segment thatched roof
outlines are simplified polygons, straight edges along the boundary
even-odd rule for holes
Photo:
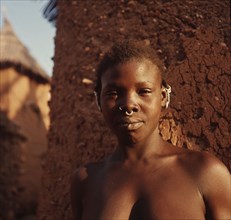
[[[26,47],[24,46],[15,33],[8,19],[4,18],[4,24],[0,32],[0,68],[3,69],[11,67],[13,67],[18,71],[23,74],[41,83],[46,83],[50,81],[50,77],[47,74],[40,66],[36,61],[31,55]]]

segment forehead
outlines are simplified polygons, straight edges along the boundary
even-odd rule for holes
[[[103,74],[101,80],[102,84],[102,88],[103,87],[110,84],[117,83],[129,82],[131,83],[133,82],[138,83],[143,82],[147,82],[155,84],[159,84],[161,81],[161,74],[159,68],[154,64],[150,61],[145,59],[141,60],[140,60],[134,59],[136,60],[130,60],[123,63],[120,63],[110,68]]]

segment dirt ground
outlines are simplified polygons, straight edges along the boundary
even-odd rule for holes
[[[51,116],[51,125],[48,137],[49,141],[49,147],[44,166],[43,180],[38,215],[40,220],[67,220],[71,219],[69,187],[70,177],[76,167],[86,162],[99,160],[114,149],[115,141],[106,127],[100,113],[95,106],[93,91],[96,66],[104,53],[116,40],[121,39],[133,38],[143,40],[150,44],[156,49],[166,65],[166,77],[168,82],[172,87],[172,100],[169,110],[164,112],[160,125],[160,130],[163,137],[177,146],[202,151],[208,151],[220,158],[230,170],[230,137],[229,133],[230,107],[230,7],[229,1],[205,0],[177,0],[173,1],[163,0],[109,1],[105,0],[97,1],[93,0],[85,1],[63,1],[58,1],[57,35],[55,41],[56,46],[54,59],[55,63],[52,85]]]

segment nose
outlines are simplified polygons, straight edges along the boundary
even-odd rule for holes
[[[136,94],[128,94],[122,98],[121,99],[118,103],[119,108],[126,112],[138,112],[139,110],[139,106],[138,101],[135,95]]]

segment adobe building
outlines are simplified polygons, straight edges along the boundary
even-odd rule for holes
[[[230,169],[230,152],[229,114],[231,93],[230,89],[230,33],[229,29],[230,21],[230,1],[206,1],[177,0],[173,1],[153,0],[135,0],[131,1],[119,0],[103,0],[99,1],[91,0],[86,1],[76,0],[65,1],[59,0],[51,0],[46,12],[47,19],[54,20],[56,11],[59,11],[56,20],[57,33],[55,41],[55,63],[52,87],[51,112],[51,125],[48,137],[49,144],[43,176],[43,184],[39,208],[39,220],[71,220],[69,187],[71,174],[80,165],[92,161],[97,161],[113,150],[115,141],[106,127],[101,115],[96,106],[93,92],[96,67],[105,52],[116,40],[132,38],[139,39],[153,46],[165,63],[166,69],[167,81],[172,87],[171,101],[170,108],[164,112],[160,125],[160,131],[164,138],[177,146],[200,151],[207,151],[218,157]]]
[[[5,188],[1,188],[1,197],[8,205],[1,203],[0,219],[17,219],[25,215],[34,214],[37,207],[39,190],[41,183],[42,160],[47,149],[47,131],[49,127],[49,112],[48,101],[50,97],[50,78],[39,65],[19,39],[8,20],[5,18],[3,26],[0,33],[0,105],[1,119],[5,119],[1,123],[2,134],[1,149],[2,154],[0,178],[11,183],[13,189],[8,189],[9,185],[6,184]],[[8,198],[3,192],[10,191],[12,195],[16,195],[17,199],[13,199],[9,202]],[[18,141],[14,142],[14,135]],[[10,164],[14,164],[10,170]],[[9,172],[13,172],[11,176]]]

